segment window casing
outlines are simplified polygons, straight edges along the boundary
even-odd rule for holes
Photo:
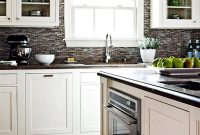
[[[144,0],[66,0],[65,3],[65,38],[67,46],[78,47],[101,47],[105,46],[105,38],[106,34],[111,34],[113,38],[113,42],[114,46],[118,47],[132,47],[136,46],[137,40],[143,38],[143,15],[144,17],[143,10],[143,6]]]

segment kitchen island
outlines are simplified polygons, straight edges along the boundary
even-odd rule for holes
[[[163,76],[157,73],[157,71],[150,69],[135,69],[131,71],[119,71],[103,72],[99,72],[98,75],[101,76],[101,100],[102,126],[101,131],[103,135],[107,135],[110,134],[110,129],[111,125],[109,125],[109,112],[103,106],[109,106],[109,94],[111,89],[130,95],[137,98],[141,100],[141,134],[148,135],[200,135],[200,95],[199,90],[191,90],[183,88],[173,85],[166,84],[162,82],[200,82],[200,80],[198,77],[185,79],[181,78],[175,78]]]

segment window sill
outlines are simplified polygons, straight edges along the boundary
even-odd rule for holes
[[[74,39],[64,39],[66,43],[66,47],[105,47],[106,45],[106,44],[105,40],[97,39],[93,40],[95,39],[91,40],[93,39],[82,39],[84,40],[80,39],[82,40]],[[132,40],[128,39],[126,40],[113,40],[112,43],[114,47],[138,47],[137,42],[139,40],[135,39],[136,40],[130,39]]]

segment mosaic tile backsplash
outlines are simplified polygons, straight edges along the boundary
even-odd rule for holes
[[[63,42],[64,36],[64,0],[60,0],[60,23],[59,27],[49,28],[25,28],[3,27],[0,28],[0,59],[7,59],[9,51],[9,46],[6,41],[8,35],[23,34],[28,36],[31,40],[30,41],[30,45],[33,50],[33,54],[30,61],[35,64],[34,54],[41,53],[55,53],[56,57],[55,63],[62,63],[66,57],[74,57],[82,63],[90,61],[95,62],[103,62],[105,58],[105,48],[67,48],[64,41]],[[163,30],[155,29],[150,29],[150,0],[145,0],[144,26],[145,36],[156,37],[161,43],[161,47],[157,51],[156,57],[166,57],[172,55],[182,57],[184,57],[186,52],[186,47],[188,40],[192,38],[195,39],[200,39],[200,30],[171,30],[167,29]],[[112,54],[111,61],[121,61],[125,57],[128,62],[141,62],[140,54],[138,48],[113,48],[111,54]]]

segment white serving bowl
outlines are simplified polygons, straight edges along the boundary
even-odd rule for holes
[[[54,61],[55,57],[55,55],[53,54],[35,54],[35,58],[38,63],[42,65],[49,65]]]

